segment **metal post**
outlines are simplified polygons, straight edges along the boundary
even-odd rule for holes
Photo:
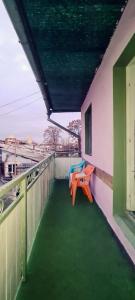
[[[22,224],[23,224],[22,227],[22,232],[23,238],[22,236],[23,246],[23,260],[22,271],[23,281],[26,281],[27,269],[27,189],[26,176],[22,182],[22,186],[23,200],[23,206],[22,219],[23,217]]]

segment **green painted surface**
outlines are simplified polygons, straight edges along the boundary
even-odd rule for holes
[[[89,155],[92,155],[92,103],[88,108],[86,112],[85,113],[85,153]]]
[[[76,206],[72,209],[68,188],[68,182],[64,181],[57,181],[54,186],[53,194],[49,202],[39,229],[35,244],[28,267],[28,273],[27,282],[23,284],[16,300],[35,300],[33,299],[61,300],[66,299],[91,300],[130,300],[135,298],[135,273],[124,252],[117,242],[102,214],[95,204],[90,205],[85,197],[80,190],[77,194]]]
[[[126,68],[130,61],[134,58],[135,54],[135,34],[133,36],[125,48],[123,52],[120,56],[114,67],[113,74],[113,89],[114,93],[113,98],[113,106],[114,128],[114,161],[113,184],[113,210],[115,217],[116,222],[117,222],[126,237],[134,248],[135,245],[135,228],[132,220],[128,218],[125,214],[126,210],[127,192],[127,182],[126,178],[127,174],[126,141],[126,122],[127,124],[126,115],[126,94],[127,96],[126,87]]]
[[[114,159],[113,164],[114,168],[113,173],[113,198],[114,214],[124,215],[126,208],[126,151],[126,68],[129,63],[135,55],[135,34],[131,39],[116,63],[113,70],[113,118],[114,140]]]
[[[114,68],[114,82],[113,80],[114,86],[113,104],[113,108],[114,136],[114,161],[113,182],[113,201],[114,213],[122,214],[125,212],[126,206],[126,75],[125,68],[117,67],[118,68]]]
[[[116,64],[116,66],[120,67],[124,67],[128,65],[131,60],[135,55],[135,35],[133,35],[127,46],[125,48],[119,58]]]

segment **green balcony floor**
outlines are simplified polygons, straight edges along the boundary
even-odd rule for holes
[[[36,299],[55,300],[130,300],[135,299],[135,270],[125,254],[124,250],[120,247],[101,212],[95,204],[89,204],[87,200],[80,190],[77,194],[76,206],[72,209],[71,205],[67,181],[56,181],[51,199],[49,201],[41,223],[28,267],[28,273],[27,282],[23,284],[18,295],[17,300],[38,300]]]

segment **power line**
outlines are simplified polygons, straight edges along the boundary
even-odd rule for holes
[[[2,114],[0,114],[0,116],[4,116],[14,112],[21,109],[30,105],[34,102],[42,98],[41,96],[40,98],[38,98],[26,104],[15,109]]]
[[[40,91],[36,91],[38,92],[34,92],[26,96],[18,98],[12,101],[2,105],[0,105],[0,109],[1,108],[14,104],[12,103],[15,103],[28,98],[38,93],[40,93]]]

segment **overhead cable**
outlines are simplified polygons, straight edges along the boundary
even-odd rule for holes
[[[15,109],[4,113],[0,114],[0,116],[4,116],[14,112],[21,109],[30,105],[36,101],[41,99],[43,97],[39,97],[41,98],[38,98],[30,102]]]
[[[0,105],[0,109],[1,108],[11,105],[15,103],[26,99],[38,93],[40,93],[40,91],[36,91],[38,92],[34,92],[30,94],[23,97],[18,98],[12,101],[2,105]]]

